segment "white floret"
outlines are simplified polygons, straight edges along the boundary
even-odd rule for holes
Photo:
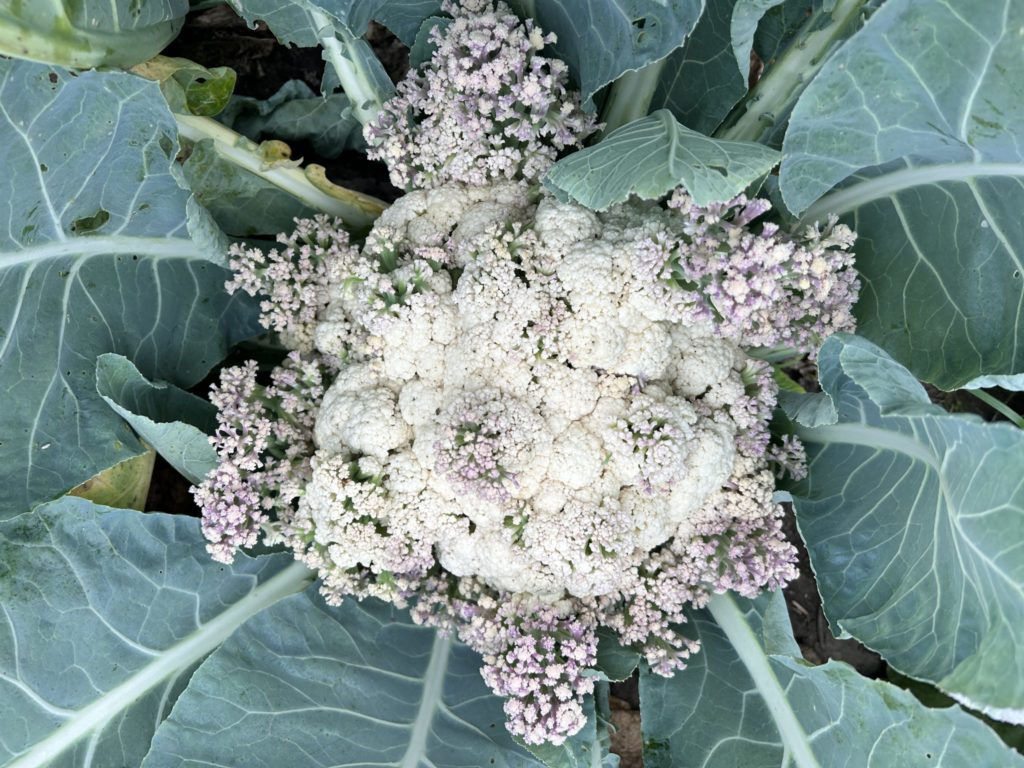
[[[383,212],[374,228],[392,228],[403,234],[413,247],[425,247],[436,246],[448,236],[466,214],[477,204],[482,204],[485,210],[492,209],[495,203],[506,210],[518,208],[524,209],[525,196],[521,184],[511,182],[487,186],[448,185],[425,191],[412,191],[400,198]]]
[[[510,350],[495,344],[491,344],[487,329],[478,326],[464,332],[451,344],[445,348],[444,372],[443,386],[449,392],[472,390],[490,386],[497,386],[511,393],[526,392],[529,388],[533,377],[529,362],[520,350]]]
[[[324,395],[315,428],[315,440],[320,451],[327,455],[349,452],[360,453],[381,458],[386,457],[389,451],[405,444],[412,438],[412,432],[398,412],[396,397],[392,390],[382,385],[379,377],[369,365],[355,365],[347,367]]]
[[[737,361],[738,350],[732,342],[713,336],[709,331],[704,334],[675,325],[671,330],[672,339],[678,351],[670,374],[676,391],[683,395],[692,396],[699,395],[726,379],[730,376]]]
[[[682,523],[691,517],[705,499],[723,485],[732,473],[736,457],[734,432],[724,425],[704,421],[695,431],[685,460],[683,473],[687,482],[678,484],[671,490],[667,512],[670,523],[674,526]]]
[[[591,485],[598,480],[604,468],[604,462],[601,438],[590,432],[579,422],[570,426],[557,437],[552,446],[550,468],[547,474],[547,479],[561,484],[571,489],[580,489]]]
[[[419,463],[414,453],[410,450],[403,450],[392,454],[382,472],[385,478],[384,485],[391,493],[414,496],[424,490],[427,486],[430,472]]]
[[[607,306],[611,300],[613,308],[618,304],[618,298],[622,291],[624,282],[622,273],[616,268],[614,247],[610,244],[600,241],[587,242],[574,246],[558,264],[556,271],[559,280],[568,292],[574,307],[592,297],[599,306]]]
[[[442,390],[435,382],[419,379],[415,379],[406,383],[399,395],[398,403],[401,415],[404,421],[414,428],[422,426],[434,420],[445,404]]]
[[[439,561],[444,568],[458,576],[477,576],[498,588],[512,592],[529,593],[543,599],[557,599],[563,595],[564,589],[560,579],[520,547],[511,546],[507,533],[501,528],[479,528],[473,533],[466,531],[442,541],[437,546]]]
[[[601,231],[601,224],[596,214],[578,205],[560,202],[551,197],[545,197],[538,205],[534,220],[534,228],[542,245],[542,250],[550,253],[559,260],[574,243],[598,237]]]
[[[554,361],[539,361],[533,365],[533,389],[536,393],[536,398],[541,404],[541,410],[547,421],[552,435],[557,435],[571,423],[586,416],[592,412],[599,398],[598,375],[590,368],[572,368]]]
[[[618,322],[615,316],[602,307],[594,307],[588,304],[574,307],[574,312],[562,325],[562,340],[560,350],[573,366],[612,370],[625,355],[628,333]]]
[[[640,328],[629,333],[626,340],[624,353],[610,370],[616,373],[626,374],[645,380],[656,380],[662,378],[672,361],[674,351],[670,334],[662,323],[646,324],[635,317],[631,323],[622,325],[628,328]]]
[[[533,510],[524,531],[522,544],[531,557],[555,575],[570,594],[580,597],[603,595],[615,590],[635,563],[636,539],[630,516],[615,499],[604,499],[597,503],[571,497],[563,508],[554,513]]]

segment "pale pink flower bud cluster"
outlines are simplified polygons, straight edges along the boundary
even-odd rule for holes
[[[775,476],[780,479],[788,475],[792,479],[798,481],[806,478],[808,473],[806,449],[801,441],[793,435],[784,435],[779,443],[769,447],[767,454],[767,460],[776,466]]]
[[[510,179],[538,180],[564,150],[581,146],[581,140],[596,129],[595,119],[581,109],[579,94],[567,89],[568,71],[563,61],[540,53],[545,46],[555,42],[554,35],[542,33],[531,20],[520,21],[503,2],[446,2],[441,7],[455,18],[443,33],[434,28],[431,40],[437,47],[422,73],[411,72],[374,121],[364,128],[369,157],[387,162],[394,185],[408,189],[426,189],[452,182],[479,185]]]
[[[690,537],[675,537],[669,544],[651,552],[643,564],[632,572],[629,602],[607,598],[599,599],[599,622],[615,630],[623,644],[640,648],[653,671],[665,677],[686,666],[686,660],[699,649],[698,643],[679,633],[677,626],[687,621],[686,610],[704,607],[711,594],[733,591],[751,599],[763,591],[780,588],[797,576],[795,548],[785,539],[781,523],[781,509],[769,502],[773,484],[759,486],[769,497],[755,500],[765,512],[748,519],[725,516],[715,522],[700,524]],[[750,483],[744,483],[719,495],[724,510],[734,507],[738,509],[752,502]]]
[[[642,486],[646,493],[663,492],[669,490],[679,477],[680,468],[687,454],[686,444],[691,435],[677,420],[676,411],[665,404],[650,401],[642,397],[635,402],[626,416],[615,424],[615,431],[620,438],[619,451],[638,465]]]
[[[792,236],[773,223],[763,223],[757,232],[750,225],[770,208],[768,201],[740,196],[726,203],[698,207],[686,193],[678,189],[667,204],[680,215],[670,231],[648,237],[633,254],[636,274],[647,283],[648,293],[665,307],[678,322],[713,320],[722,335],[748,348],[784,346],[812,355],[822,340],[833,333],[854,331],[855,325],[852,309],[860,288],[850,249],[855,233],[832,216],[824,228],[809,227]]]
[[[448,477],[455,487],[492,502],[506,502],[511,496],[510,489],[516,486],[516,477],[504,464],[506,456],[517,450],[521,428],[514,408],[510,408],[503,394],[497,390],[482,390],[467,395],[448,409],[445,428],[435,446],[437,454],[435,470]]]
[[[492,601],[482,600],[483,609],[470,619],[459,635],[463,640],[482,653],[484,660],[483,677],[494,692],[508,698],[504,706],[509,731],[529,744],[553,743],[557,745],[582,728],[587,720],[581,705],[583,695],[593,692],[594,678],[583,674],[596,663],[597,644],[596,623],[592,617],[575,610],[568,615],[538,601],[513,599],[501,601],[496,610]]]
[[[252,296],[262,295],[260,323],[266,328],[280,334],[287,347],[306,352],[313,350],[313,332],[318,314],[327,304],[329,299],[327,291],[329,270],[332,263],[351,256],[356,249],[349,244],[349,237],[340,220],[333,220],[324,215],[318,215],[313,219],[295,219],[296,229],[290,234],[279,234],[276,241],[283,246],[282,250],[273,249],[266,253],[260,249],[236,243],[229,248],[229,265],[235,275],[225,286],[230,294],[240,289]]]
[[[740,453],[751,458],[760,458],[764,455],[769,443],[770,433],[768,426],[777,402],[778,388],[774,380],[772,365],[765,362],[750,360],[742,373],[745,395],[729,406],[730,415],[736,423],[740,430],[737,436],[737,448]]]
[[[324,392],[325,368],[317,358],[293,352],[271,372],[269,386],[257,383],[257,366],[254,361],[221,370],[220,384],[211,389],[210,400],[218,409],[218,427],[210,439],[217,452],[219,466],[191,491],[202,513],[202,530],[208,541],[207,549],[217,561],[231,563],[238,548],[252,547],[258,542],[260,530],[272,517],[286,520],[310,473],[309,461],[314,451],[312,434],[317,411]]]

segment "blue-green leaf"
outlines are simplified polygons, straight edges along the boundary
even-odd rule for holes
[[[837,410],[837,424],[797,430],[808,450],[810,476],[794,492],[798,524],[808,548],[829,621],[879,653],[899,672],[935,683],[941,689],[1001,720],[1024,717],[1024,562],[1024,482],[1024,431],[1008,424],[982,422],[978,417],[949,414],[930,403],[924,389],[880,348],[858,337],[836,336],[826,341],[819,355],[820,379]]]
[[[362,127],[352,111],[348,97],[341,93],[324,96],[314,93],[302,80],[290,80],[266,100],[236,95],[216,119],[256,142],[266,140],[307,141],[321,158],[335,158],[347,149],[357,149],[363,146]]]
[[[786,0],[737,0],[731,20],[730,31],[731,42],[740,75],[745,79],[750,69],[750,57],[759,23],[764,15],[770,10],[783,4]]]
[[[773,65],[777,58],[792,43],[799,44],[798,37],[802,28],[819,8],[827,14],[833,10],[836,0],[797,0],[783,0],[783,2],[766,10],[759,21],[753,41],[753,51],[759,56],[767,72]]]
[[[414,69],[429,61],[437,47],[431,40],[431,35],[435,27],[443,33],[451,23],[450,17],[432,16],[423,21],[423,22],[410,49],[409,58],[409,66]]]
[[[153,735],[200,662],[249,617],[307,584],[312,575],[285,555],[238,557],[232,567],[211,561],[196,518],[102,508],[82,499],[67,497],[0,524],[0,762],[8,768],[100,768],[141,765]]]
[[[0,141],[7,150],[0,155],[0,176],[6,186],[0,230],[0,389],[4,402],[0,420],[0,519],[61,495],[105,469],[144,451],[142,445],[96,392],[95,357],[107,351],[125,355],[150,379],[162,379],[186,388],[196,383],[224,356],[229,345],[258,331],[256,303],[243,297],[228,298],[222,287],[229,273],[211,261],[211,230],[191,236],[190,224],[202,223],[201,209],[190,207],[190,193],[176,181],[176,127],[156,84],[124,73],[87,72],[79,75],[28,62],[0,61]]]
[[[829,396],[825,393],[797,393],[783,390],[779,392],[778,404],[789,419],[803,426],[812,427],[835,423],[838,418],[834,404]]]
[[[690,634],[701,641],[701,651],[689,659],[687,669],[668,679],[643,671],[640,683],[645,768],[675,768],[686,764],[710,768],[779,768],[822,768],[916,766],[943,768],[976,768],[981,765],[1020,768],[1024,759],[1005,746],[991,729],[958,708],[927,709],[909,693],[885,682],[864,678],[846,663],[831,661],[819,667],[804,662],[792,636],[783,596],[778,592],[752,601],[722,596],[713,598],[711,609],[693,612],[687,625]]]
[[[613,132],[597,145],[578,151],[558,161],[546,175],[544,182],[561,200],[571,199],[591,209],[603,210],[634,195],[647,199],[658,199],[681,184],[699,205],[729,200],[766,173],[778,162],[779,153],[756,143],[715,140],[684,127],[666,110],[659,110],[646,117],[628,124]]]
[[[129,423],[135,432],[170,464],[193,483],[199,483],[217,464],[217,456],[208,439],[216,425],[216,410],[211,403],[164,382],[150,383],[128,359],[122,356],[108,353],[100,356],[97,361],[97,391],[110,406]]]
[[[6,0],[0,4],[0,54],[68,67],[83,68],[103,66],[131,66],[158,54],[179,32],[189,9],[188,0],[65,0],[58,2],[39,2],[35,0]]]
[[[568,63],[586,101],[601,88],[628,71],[637,70],[666,56],[681,45],[697,23],[704,7],[704,0],[543,0],[539,3],[528,0],[512,0],[511,5],[524,16],[532,16],[544,31],[556,33],[558,41],[553,48],[557,55]]]
[[[596,669],[602,678],[611,682],[620,682],[630,678],[639,665],[640,655],[637,651],[621,645],[616,634],[607,628],[599,628],[597,632],[598,638],[598,645]]]
[[[730,43],[730,27],[736,0],[708,0],[698,24],[683,46],[670,54],[662,69],[651,105],[652,109],[667,108],[683,124],[696,131],[708,134],[714,131],[747,90],[747,76],[738,72]]]
[[[250,620],[201,666],[157,733],[143,768],[174,768],[203,765],[239,765],[248,768],[311,768],[378,765],[447,768],[482,766],[501,768],[539,768],[542,764],[514,742],[505,728],[502,700],[489,692],[480,675],[480,656],[452,639],[412,623],[408,614],[375,600],[346,600],[339,609],[326,606],[313,588],[282,601]]]
[[[785,142],[780,184],[787,205],[809,221],[841,213],[858,232],[857,265],[864,283],[858,313],[861,333],[884,347],[919,377],[945,388],[954,388],[980,376],[1018,374],[1024,367],[1024,207],[1024,101],[1019,74],[1024,68],[1024,51],[1018,31],[1024,26],[1024,5],[1014,0],[890,0],[833,56],[803,94],[793,112]]]

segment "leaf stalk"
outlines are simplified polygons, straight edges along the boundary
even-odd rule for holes
[[[851,26],[856,24],[868,0],[838,0],[830,13],[820,9],[807,19],[792,44],[766,72],[751,91],[730,114],[713,136],[722,139],[767,142],[777,125],[791,110],[807,85],[811,82],[840,43],[847,37]],[[822,15],[831,17],[827,23],[822,24]]]
[[[784,746],[796,768],[822,768],[812,750],[807,735],[794,712],[762,646],[732,597],[728,593],[711,596],[707,608],[734,648],[766,704],[778,730]]]
[[[206,139],[212,140],[216,151],[222,158],[258,176],[313,208],[327,214],[342,219],[347,226],[358,231],[367,230],[388,205],[377,198],[324,182],[322,166],[311,165],[304,169],[283,165],[268,163],[255,143],[220,123],[209,118],[175,113],[180,137],[193,143]]]

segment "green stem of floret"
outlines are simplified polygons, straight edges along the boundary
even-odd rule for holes
[[[862,11],[868,0],[838,0],[830,13],[820,9],[811,14],[794,38],[795,42],[769,67],[762,78],[740,103],[732,111],[713,136],[721,139],[765,142],[789,113],[806,86],[811,82],[842,41],[848,37],[860,22]]]

